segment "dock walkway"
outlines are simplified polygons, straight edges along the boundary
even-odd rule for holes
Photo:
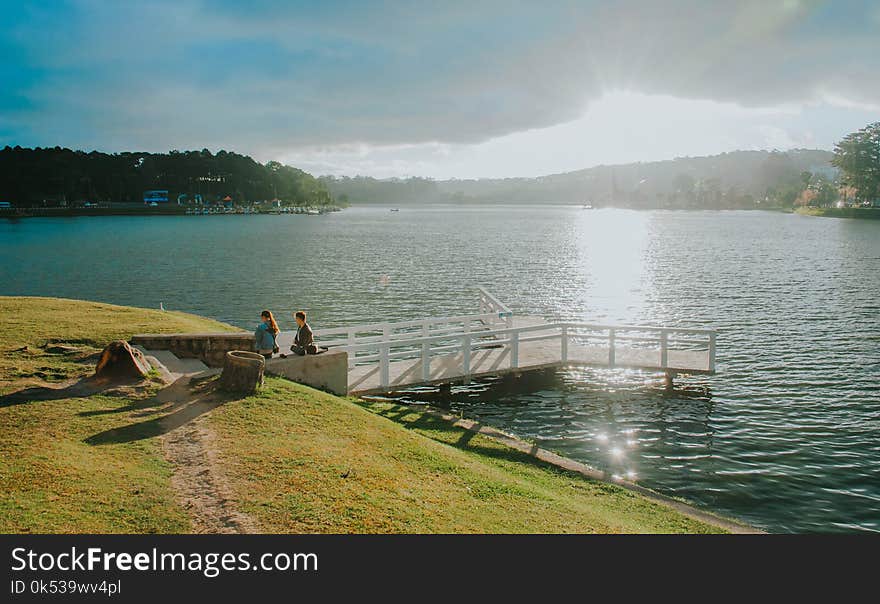
[[[476,378],[569,366],[639,369],[663,373],[671,386],[672,377],[682,374],[714,374],[716,332],[710,329],[598,324],[573,322],[549,322],[540,317],[516,315],[484,289],[479,288],[479,312],[475,314],[400,322],[360,325],[315,331],[317,343],[348,352],[348,391],[352,394],[384,393],[424,385],[464,382]],[[279,346],[285,352],[292,342],[292,333],[279,336]]]

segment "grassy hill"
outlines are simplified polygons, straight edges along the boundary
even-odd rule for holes
[[[716,532],[720,530],[630,491],[559,470],[486,437],[462,430],[427,414],[389,404],[371,404],[336,397],[272,377],[257,396],[221,402],[203,414],[205,425],[212,433],[212,456],[224,474],[233,504],[265,532]],[[0,519],[0,532],[186,532],[193,529],[192,511],[182,507],[171,480],[174,468],[163,454],[158,425],[181,409],[156,394],[164,387],[156,379],[95,392],[83,391],[75,380],[93,371],[94,356],[106,342],[141,332],[214,331],[233,328],[190,315],[59,299],[0,297]]]
[[[614,207],[652,208],[755,209],[778,204],[777,195],[787,188],[795,187],[795,193],[800,192],[804,170],[832,181],[837,172],[830,163],[833,153],[823,150],[796,149],[785,152],[757,151],[737,151],[702,157],[682,157],[670,160],[598,166],[570,172],[533,177],[434,180],[423,178],[375,179],[367,176],[319,178],[333,195],[353,203],[412,204],[460,202],[477,203],[545,203],[590,204]],[[785,204],[791,206],[794,196]]]

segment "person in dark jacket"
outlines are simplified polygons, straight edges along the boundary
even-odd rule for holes
[[[294,316],[298,327],[291,351],[300,356],[307,354],[316,354],[317,350],[314,344],[314,337],[311,329],[306,321],[306,313],[303,311],[297,311]]]

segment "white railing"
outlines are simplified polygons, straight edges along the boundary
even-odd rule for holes
[[[669,366],[669,354],[672,340],[677,346],[676,350],[705,350],[707,355],[705,369],[694,367],[690,369],[714,373],[716,331],[708,329],[575,323],[556,323],[513,328],[506,328],[432,335],[412,338],[384,339],[340,347],[348,351],[351,358],[360,353],[358,363],[378,363],[380,388],[387,388],[390,384],[390,364],[397,360],[420,359],[421,379],[426,382],[431,380],[432,359],[441,356],[461,354],[461,378],[471,375],[471,360],[473,351],[503,347],[509,351],[509,368],[514,369],[525,365],[520,365],[520,346],[525,343],[559,339],[559,363],[569,363],[569,347],[573,343],[602,341],[607,348],[607,363],[601,363],[611,368],[617,366],[618,341],[630,342],[629,348],[654,348],[658,353],[658,362],[644,367],[658,370],[683,369]]]
[[[334,328],[315,330],[314,335],[320,345],[347,350],[349,354],[349,369],[357,364],[377,360],[379,353],[358,356],[359,351],[370,350],[370,344],[380,347],[382,343],[389,343],[396,347],[398,342],[416,339],[487,332],[498,325],[512,326],[512,312],[484,289],[479,287],[480,313],[447,317],[433,317],[415,320],[365,324]]]
[[[715,367],[716,331],[712,329],[600,324],[576,323],[560,323],[561,350],[562,362],[567,361],[567,351],[570,341],[579,342],[602,342],[607,346],[608,352],[607,366],[612,367],[617,365],[618,342],[628,342],[628,349],[652,349],[657,351],[659,357],[657,364],[651,366],[660,370],[670,369],[669,360],[669,350],[706,351],[706,371],[714,373]]]
[[[513,312],[505,305],[483,287],[478,287],[480,303],[480,313],[485,314],[492,314],[505,323],[507,327],[513,327]]]

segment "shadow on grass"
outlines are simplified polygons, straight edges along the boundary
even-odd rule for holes
[[[39,386],[26,388],[0,397],[0,408],[36,402],[87,397],[104,392],[110,388],[140,384],[140,380],[110,382],[96,379],[90,376],[63,387]]]
[[[79,412],[77,415],[84,417],[90,417],[104,415],[130,412],[146,410],[148,411],[156,407],[157,401],[151,397],[147,399],[133,401],[127,405],[113,408]]]
[[[491,459],[529,465],[533,467],[561,473],[565,471],[549,463],[534,457],[540,447],[532,445],[527,453],[499,443],[494,446],[478,444],[472,442],[482,424],[475,423],[472,430],[454,426],[451,422],[427,412],[400,405],[396,405],[384,410],[379,410],[369,407],[371,411],[408,429],[419,431],[428,438],[464,451],[470,451]],[[402,419],[414,413],[417,417],[412,420]]]
[[[118,444],[137,441],[163,435],[192,421],[202,415],[228,402],[242,398],[220,391],[215,380],[192,384],[187,378],[182,378],[157,393],[151,400],[137,403],[138,409],[164,403],[168,405],[154,412],[164,414],[151,419],[104,431],[87,438],[83,442],[92,445]]]

